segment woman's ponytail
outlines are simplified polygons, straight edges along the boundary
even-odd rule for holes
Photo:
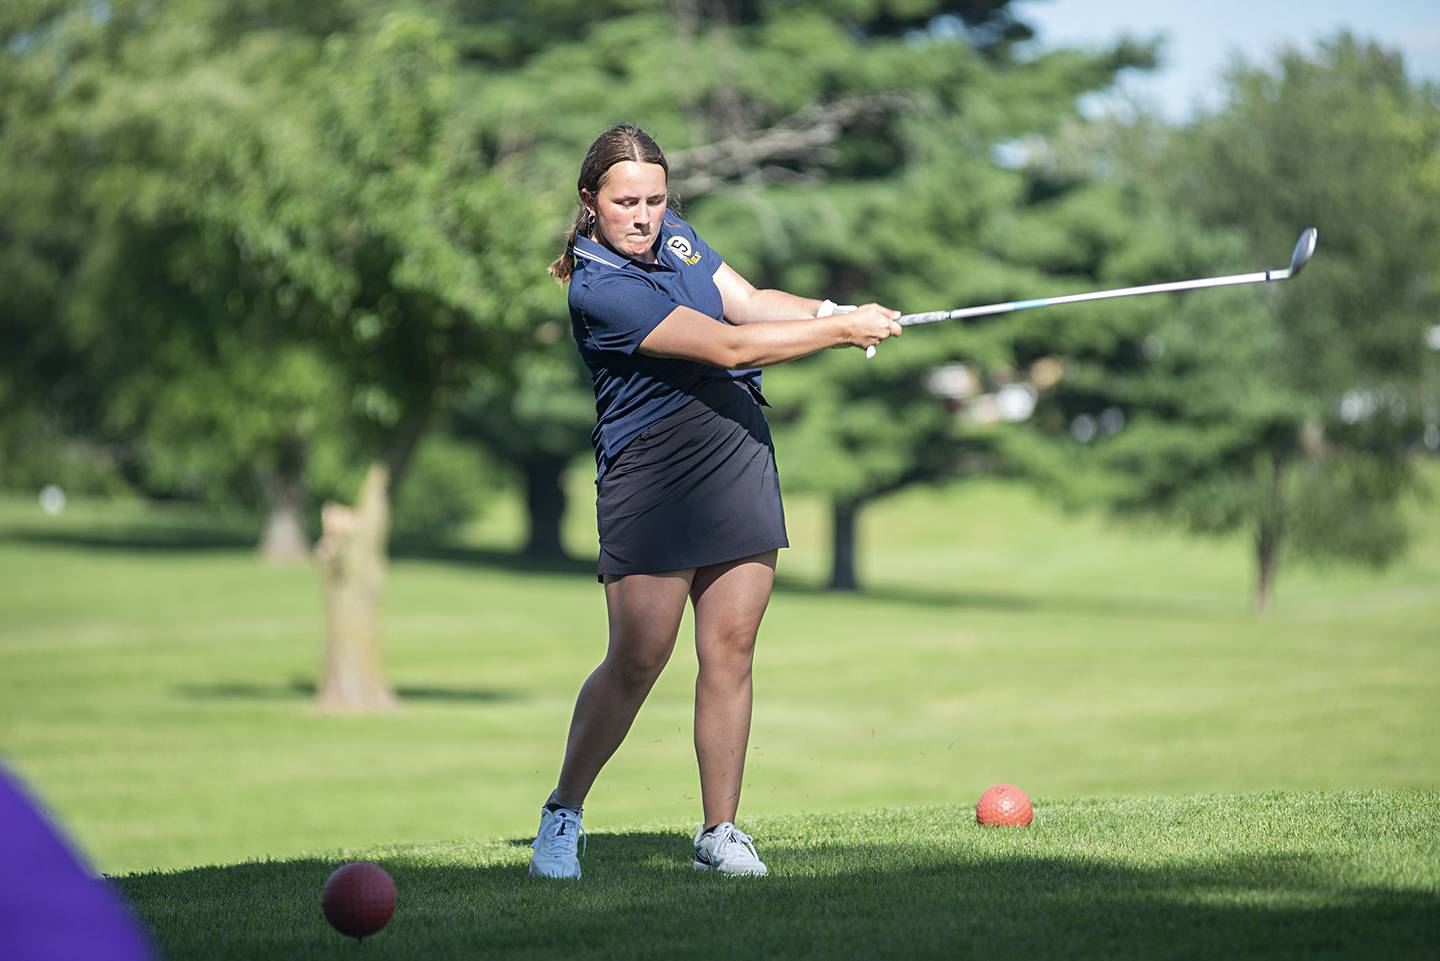
[[[569,282],[573,274],[574,266],[574,244],[577,237],[589,231],[593,224],[593,219],[583,205],[578,206],[574,223],[567,234],[565,248],[562,254],[551,263],[548,269],[551,276],[559,283],[563,285]]]

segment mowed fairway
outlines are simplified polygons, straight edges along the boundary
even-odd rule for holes
[[[1032,829],[981,829],[958,808],[917,807],[841,815],[758,819],[774,874],[764,879],[723,879],[690,870],[683,833],[651,826],[594,835],[581,882],[553,882],[524,876],[527,847],[518,839],[370,850],[396,880],[400,904],[390,927],[358,948],[328,929],[317,907],[317,894],[335,861],[311,858],[126,877],[120,886],[152,925],[168,958],[369,958],[857,958],[1433,958],[1440,926],[1436,860],[1440,852],[1440,799],[1433,795],[1370,792],[1086,800],[1043,804]]]
[[[80,504],[56,519],[17,499],[0,505],[0,753],[50,805],[101,870],[131,876],[124,885],[178,956],[224,956],[204,949],[212,920],[249,918],[268,955],[329,957],[345,944],[318,925],[318,886],[343,853],[387,858],[401,887],[401,914],[382,937],[399,956],[476,956],[463,946],[515,953],[647,954],[641,920],[674,910],[714,938],[727,912],[794,906],[773,951],[836,953],[861,926],[873,934],[862,954],[899,956],[989,945],[1031,952],[1067,926],[1097,924],[1104,936],[1074,945],[1074,954],[1244,953],[1239,934],[1205,947],[1193,934],[1227,923],[1315,933],[1314,953],[1361,953],[1336,931],[1394,929],[1396,952],[1436,943],[1440,697],[1440,517],[1415,509],[1417,541],[1406,561],[1386,571],[1282,569],[1274,614],[1251,613],[1251,561],[1243,541],[1210,542],[1061,515],[1021,489],[986,483],[908,493],[869,510],[862,531],[864,594],[837,597],[817,589],[827,562],[820,504],[791,499],[791,543],[759,644],[756,715],[741,814],[776,872],[764,892],[709,887],[688,874],[688,836],[699,816],[690,728],[694,657],[686,626],[669,669],[587,803],[590,887],[568,912],[543,906],[544,892],[522,881],[527,839],[554,778],[576,689],[604,651],[604,603],[588,562],[540,570],[509,558],[518,520],[501,504],[464,549],[401,553],[393,565],[385,602],[386,663],[406,705],[390,717],[323,717],[309,707],[323,632],[315,572],[261,567],[236,532],[180,513]],[[998,835],[966,825],[966,810],[988,784],[1019,783],[1038,802],[1032,831]],[[569,535],[576,556],[593,552],[593,515],[578,477]],[[592,940],[535,941],[531,928],[579,917]],[[1010,891],[1039,898],[1053,920],[1042,926]]]

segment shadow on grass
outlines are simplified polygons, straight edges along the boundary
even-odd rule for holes
[[[1026,611],[1044,607],[1043,599],[1028,595],[941,589],[912,586],[868,586],[856,591],[833,591],[822,585],[797,580],[778,573],[775,584],[775,593],[802,596],[836,598],[850,598],[920,606],[948,608],[979,608],[1009,611]]]
[[[317,687],[313,681],[296,679],[287,683],[265,684],[231,684],[185,685],[176,688],[176,692],[187,698],[202,700],[296,701],[314,699]],[[399,685],[394,690],[401,701],[447,703],[484,703],[520,700],[522,695],[514,691]]]
[[[1068,593],[985,592],[911,585],[873,584],[855,592],[834,592],[823,586],[781,574],[776,579],[776,593],[786,595],[865,600],[928,608],[1190,620],[1215,614],[1211,607],[1193,599],[1171,599],[1128,595],[1122,592]],[[79,530],[12,529],[0,533],[8,541],[108,551],[158,552],[255,551],[255,535],[234,528],[146,523]],[[419,561],[513,574],[594,579],[594,558],[532,556],[511,550],[399,539],[388,552],[393,561]]]
[[[1440,895],[1344,881],[1355,873],[1343,855],[1216,855],[1203,861],[1144,867],[1090,858],[887,844],[859,846],[771,843],[765,849],[773,874],[767,879],[724,879],[690,870],[688,838],[672,833],[637,832],[592,837],[582,882],[549,882],[525,876],[525,851],[509,848],[500,868],[426,863],[424,855],[381,860],[399,889],[399,909],[390,927],[360,948],[329,930],[319,913],[318,892],[338,861],[311,859],[128,876],[116,882],[148,924],[167,958],[354,958],[523,958],[841,957],[848,958],[1060,957],[1211,958],[1228,957],[1431,958],[1440,932]]]
[[[167,525],[149,523],[99,526],[89,528],[44,530],[31,527],[10,529],[0,532],[0,537],[14,543],[78,548],[101,551],[148,552],[189,552],[255,550],[258,539],[256,535],[239,529],[193,525]]]
[[[511,573],[525,573],[547,575],[586,575],[593,581],[595,576],[596,562],[594,558],[534,556],[515,551],[433,543],[401,542],[392,545],[390,553],[392,559],[419,560],[443,563],[472,568],[490,569]]]
[[[257,533],[242,528],[199,524],[166,524],[147,521],[140,523],[49,529],[26,526],[0,530],[0,538],[13,543],[75,548],[98,551],[176,553],[219,551],[255,552],[258,541]],[[392,560],[418,560],[501,571],[551,575],[585,574],[594,577],[595,563],[593,558],[533,556],[510,550],[401,539],[391,545],[389,555]]]
[[[1081,594],[1072,592],[1014,593],[982,592],[914,585],[872,585],[855,592],[833,592],[821,585],[796,580],[780,575],[776,578],[776,593],[802,596],[843,598],[939,609],[990,610],[1011,613],[1069,614],[1091,616],[1189,620],[1214,617],[1213,607],[1192,598],[1164,598],[1131,595],[1119,592],[1101,592]]]

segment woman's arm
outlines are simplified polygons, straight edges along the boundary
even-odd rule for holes
[[[714,281],[722,296],[725,319],[735,325],[814,317],[822,301],[800,297],[775,289],[758,290],[727,264],[722,263],[713,276]]]
[[[826,348],[849,345],[864,349],[903,331],[895,321],[900,313],[874,304],[868,304],[853,312],[822,318],[799,319],[734,326],[718,323],[713,319],[690,308],[678,306],[646,336],[637,349],[642,353],[651,356],[692,360],[728,369],[743,369],[769,366],[802,357]]]

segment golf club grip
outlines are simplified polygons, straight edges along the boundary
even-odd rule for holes
[[[933,323],[950,319],[951,311],[940,310],[919,313],[902,315],[897,321],[902,327]]]

